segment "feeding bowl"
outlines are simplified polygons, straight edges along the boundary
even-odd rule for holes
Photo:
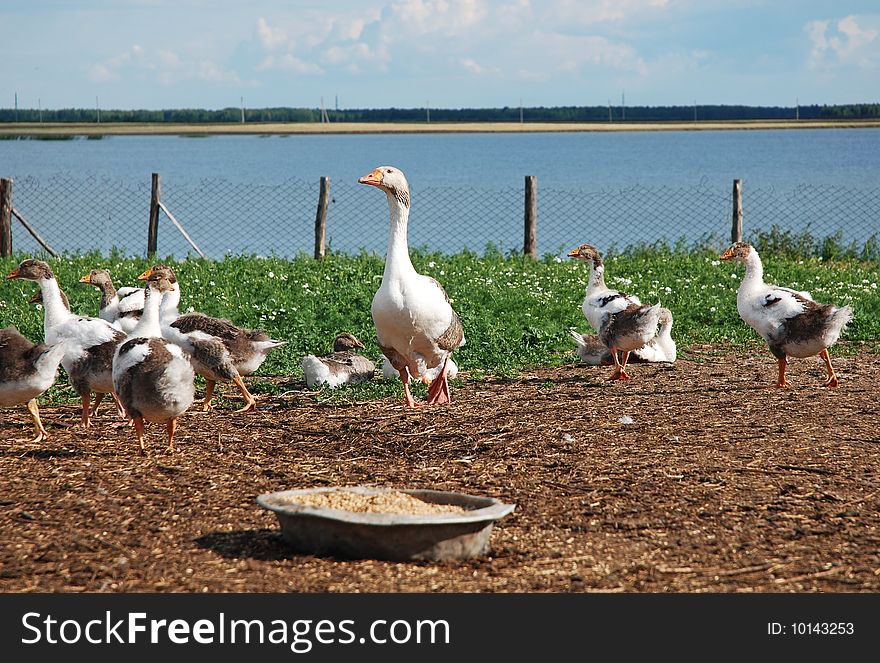
[[[493,498],[433,490],[406,490],[355,486],[288,490],[259,495],[256,499],[259,505],[274,512],[278,519],[284,539],[297,552],[320,555],[327,554],[349,558],[369,558],[395,561],[460,559],[482,555],[488,551],[490,534],[495,521],[512,512],[516,505],[503,503]],[[417,506],[424,506],[419,513],[359,511],[321,506],[309,506],[309,502],[333,502],[350,498],[354,501],[389,499],[402,493]],[[453,512],[428,512],[436,508],[457,510]]]

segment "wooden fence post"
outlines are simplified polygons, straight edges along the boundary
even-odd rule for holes
[[[742,196],[742,183],[741,179],[734,179],[733,183],[732,200],[732,216],[731,239],[732,243],[741,242],[743,238],[743,219]]]
[[[537,191],[536,176],[525,176],[524,228],[524,238],[523,251],[524,255],[533,258],[537,258],[537,237],[536,233],[537,213]]]
[[[330,178],[323,175],[320,179],[320,189],[315,221],[315,233],[314,260],[320,260],[325,256],[326,242],[326,219],[329,202]]]
[[[151,188],[151,195],[149,217],[147,248],[147,258],[153,258],[157,252],[158,224],[161,197],[160,188],[161,186],[159,173],[152,173]]]
[[[12,236],[11,232],[12,200],[12,179],[2,178],[0,181],[0,257],[8,257],[12,255]]]

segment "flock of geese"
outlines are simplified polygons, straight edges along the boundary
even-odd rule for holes
[[[107,270],[95,269],[79,280],[102,291],[98,317],[74,314],[48,263],[27,258],[6,278],[36,281],[41,289],[29,301],[42,303],[44,312],[44,341],[35,344],[11,327],[0,329],[0,407],[27,404],[36,432],[33,444],[46,438],[36,399],[56,381],[59,365],[64,368],[71,385],[82,400],[81,424],[88,428],[104,395],[111,394],[118,413],[134,426],[141,452],[145,454],[144,421],[166,424],[168,451],[173,451],[177,418],[194,403],[194,375],[202,375],[206,382],[202,410],[210,410],[216,381],[235,383],[246,403],[238,412],[255,411],[257,402],[242,379],[258,369],[270,351],[287,342],[270,338],[265,332],[240,327],[227,320],[196,312],[179,314],[181,290],[173,269],[157,263],[138,277],[146,286],[116,289]],[[357,180],[386,193],[390,217],[389,239],[382,281],[370,305],[377,339],[384,356],[383,377],[401,379],[406,407],[451,403],[449,381],[458,371],[451,354],[465,343],[464,329],[447,293],[435,278],[417,273],[410,259],[407,238],[411,193],[405,175],[397,168],[383,165]],[[745,274],[736,296],[739,316],[763,337],[778,362],[777,387],[791,386],[785,376],[788,358],[821,355],[827,370],[826,387],[839,385],[828,352],[853,316],[852,308],[816,303],[808,293],[764,283],[761,259],[754,247],[739,241],[719,257],[745,263]],[[637,297],[606,287],[603,258],[593,245],[583,244],[567,255],[588,264],[589,276],[582,311],[595,334],[572,332],[583,363],[615,366],[608,380],[628,380],[627,362],[675,362],[677,354],[671,334],[673,313],[659,304],[643,304]],[[331,387],[373,379],[376,365],[356,351],[365,345],[345,331],[336,337],[331,355],[306,355],[302,364],[308,387]],[[413,378],[429,385],[425,402],[415,400],[409,387]]]

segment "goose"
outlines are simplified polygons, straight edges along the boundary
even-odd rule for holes
[[[181,346],[190,357],[196,372],[205,378],[206,386],[202,409],[210,412],[213,408],[211,402],[217,381],[232,381],[239,389],[246,404],[236,412],[256,411],[256,399],[247,388],[241,376],[252,374],[261,366],[270,351],[287,343],[287,341],[272,339],[263,331],[238,327],[228,320],[194,312],[178,315],[177,310],[180,290],[173,269],[166,265],[155,265],[137,277],[141,280],[149,279],[152,275],[163,276],[172,285],[165,297],[170,297],[171,307],[160,307],[160,324],[164,338]]]
[[[189,360],[180,347],[162,338],[159,307],[162,294],[171,288],[170,282],[158,276],[149,279],[145,291],[145,305],[140,319],[127,339],[118,345],[112,361],[112,373],[114,386],[134,426],[142,456],[146,453],[144,438],[145,421],[165,423],[168,443],[167,452],[174,453],[174,437],[179,416],[188,409],[194,399],[194,370]]]
[[[658,320],[659,324],[659,331],[647,344],[640,348],[633,350],[630,357],[630,362],[637,362],[656,363],[660,362],[673,363],[677,360],[677,345],[671,335],[671,330],[673,323],[673,316],[669,308],[661,307]]]
[[[609,349],[599,340],[599,336],[595,334],[580,333],[573,329],[570,332],[576,344],[577,353],[583,363],[594,366],[612,364],[611,354]]]
[[[363,343],[352,334],[348,332],[342,332],[335,337],[332,354],[319,357],[312,354],[307,355],[303,358],[302,365],[308,387],[315,388],[325,384],[332,389],[344,384],[354,384],[371,380],[375,373],[375,364],[366,357],[355,352],[355,348],[364,348]]]
[[[808,293],[765,283],[763,279],[763,265],[758,253],[753,246],[744,242],[736,242],[720,256],[720,260],[732,260],[745,264],[745,272],[737,294],[737,309],[740,317],[767,342],[770,352],[776,357],[778,364],[778,378],[774,386],[782,388],[792,386],[785,376],[789,357],[803,358],[819,354],[823,360],[828,374],[823,386],[833,388],[839,386],[839,381],[833,369],[828,349],[837,341],[845,327],[853,319],[853,309],[849,306],[838,307],[834,305],[817,303]]]
[[[659,303],[653,305],[631,304],[621,311],[606,313],[599,330],[599,339],[609,350],[615,369],[608,380],[627,380],[631,378],[625,370],[629,357],[632,352],[645,346],[656,334],[662,307]]]
[[[7,279],[23,279],[35,281],[39,284],[43,301],[44,319],[44,342],[49,345],[55,345],[63,341],[65,345],[65,352],[61,363],[72,386],[81,399],[82,407],[81,423],[85,427],[91,427],[91,419],[105,394],[111,394],[115,401],[119,415],[125,417],[123,408],[114,391],[112,379],[112,358],[118,343],[125,338],[125,334],[106,320],[73,314],[65,305],[63,297],[54,274],[47,262],[35,259],[26,259],[15,269],[7,275]],[[96,394],[94,409],[90,409],[90,394],[93,390]]]
[[[384,357],[382,367],[382,375],[383,379],[399,379],[400,375],[387,357]],[[458,373],[458,367],[455,361],[450,356],[447,366],[447,379],[454,379]],[[438,377],[442,366],[439,366],[427,371],[428,378],[433,381]]]
[[[632,305],[642,306],[638,297],[608,288],[604,280],[605,266],[600,254],[596,247],[585,243],[570,251],[566,256],[585,262],[589,265],[590,272],[584,300],[582,304],[582,310],[588,322],[598,332],[603,320],[608,313],[617,313]]]
[[[35,344],[20,333],[15,326],[0,329],[0,407],[9,407],[26,403],[35,427],[35,438],[29,442],[33,444],[40,442],[48,436],[40,417],[37,398],[49,388],[56,380],[59,366],[65,353],[64,342],[51,346],[44,343]]]
[[[131,287],[123,287],[117,290],[114,286],[111,276],[106,269],[92,269],[89,273],[82,277],[79,282],[93,285],[101,291],[102,296],[99,309],[98,317],[115,324],[126,333],[130,333],[135,326],[143,310],[145,293],[143,288]]]
[[[448,382],[449,361],[453,351],[465,343],[464,333],[459,317],[452,307],[450,298],[437,280],[417,273],[410,259],[407,240],[407,231],[410,208],[410,191],[406,177],[398,168],[382,165],[358,179],[359,183],[376,187],[386,193],[390,217],[389,239],[382,281],[372,300],[371,311],[381,350],[397,371],[403,383],[406,406],[411,408],[417,405],[411,394],[409,383],[411,376],[431,385],[428,391],[427,404],[449,403],[451,399]],[[439,376],[432,381],[428,371],[440,366]]]

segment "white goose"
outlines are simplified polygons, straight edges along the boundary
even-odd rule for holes
[[[145,454],[144,433],[144,421],[166,423],[168,452],[174,452],[174,438],[178,418],[192,404],[194,397],[194,373],[192,365],[180,347],[162,338],[159,309],[162,293],[170,290],[171,285],[167,280],[157,276],[149,280],[145,292],[145,306],[140,319],[128,339],[120,343],[113,358],[112,368],[114,386],[135,427],[141,454]]]
[[[118,344],[125,338],[125,334],[106,320],[74,314],[66,307],[54,273],[46,262],[34,259],[27,259],[7,275],[7,279],[23,279],[35,281],[40,285],[44,312],[44,342],[51,346],[64,342],[65,352],[61,363],[68,375],[70,383],[82,400],[82,425],[88,428],[91,424],[91,417],[105,394],[110,393],[116,402],[120,416],[124,416],[123,408],[114,391],[112,376],[112,358]],[[97,392],[94,410],[89,410],[91,391]]]
[[[400,376],[404,387],[405,401],[408,408],[417,406],[409,389],[410,376],[427,383],[431,381],[429,371],[439,366],[441,371],[428,390],[427,404],[449,403],[451,399],[448,382],[449,361],[452,352],[465,343],[461,321],[452,307],[448,296],[440,284],[433,278],[417,273],[409,257],[407,232],[410,209],[410,193],[407,180],[399,169],[389,166],[382,166],[358,179],[359,183],[377,187],[386,193],[390,216],[389,240],[382,282],[372,301],[371,310],[380,347]]]
[[[745,264],[745,273],[737,294],[737,308],[741,318],[761,335],[778,361],[778,377],[775,387],[791,387],[785,376],[789,356],[802,358],[817,355],[822,356],[828,376],[823,386],[831,388],[839,386],[839,381],[834,372],[828,350],[838,339],[846,325],[852,320],[853,312],[850,306],[839,307],[829,304],[821,304],[813,300],[808,293],[768,284],[763,281],[763,266],[757,251],[748,243],[736,242],[719,257],[723,260],[733,260]]]
[[[589,244],[583,244],[568,253],[567,256],[587,263],[590,269],[589,277],[584,300],[582,304],[582,310],[588,322],[598,332],[605,316],[610,313],[617,313],[634,304],[641,305],[639,298],[607,287],[604,279],[605,267],[601,257],[596,247]]]
[[[46,438],[47,434],[40,418],[37,398],[53,384],[57,376],[59,366],[65,351],[64,344],[49,346],[43,343],[35,344],[21,334],[14,326],[0,329],[0,407],[7,407],[26,403],[33,420],[36,436],[30,443],[36,443]]]
[[[597,247],[585,243],[569,252],[567,256],[588,263],[590,272],[582,310],[589,323],[598,333],[598,339],[609,351],[611,363],[616,367],[609,380],[627,380],[630,376],[624,371],[631,353],[642,348],[655,337],[661,309],[661,305],[643,305],[637,297],[607,287],[604,279],[605,267]],[[599,364],[603,363],[604,355],[579,342],[579,352]]]
[[[126,333],[130,333],[135,326],[143,310],[145,293],[143,288],[132,287],[128,286],[116,289],[109,273],[106,269],[92,269],[89,273],[82,277],[79,282],[92,285],[99,289],[102,295],[98,316],[116,325]]]
[[[371,360],[355,351],[356,348],[364,348],[363,343],[352,334],[348,332],[342,332],[335,337],[332,354],[319,357],[313,354],[308,354],[303,358],[302,365],[307,385],[311,389],[325,384],[332,389],[344,384],[355,384],[371,380],[375,373],[375,365]]]

